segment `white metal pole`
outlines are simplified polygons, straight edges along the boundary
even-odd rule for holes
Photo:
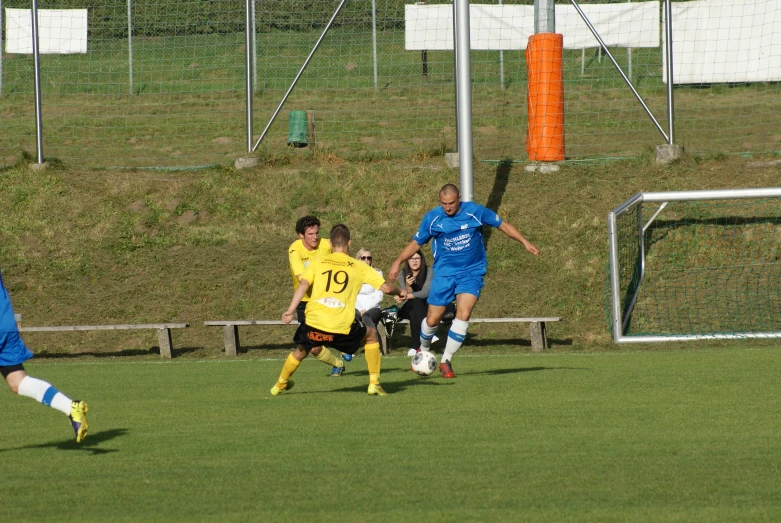
[[[3,19],[2,0],[0,0],[0,96],[2,96],[2,79],[3,81],[2,72],[2,66],[3,44],[4,41],[3,36]]]
[[[247,147],[249,152],[253,152],[253,94],[252,51],[254,44],[253,24],[251,20],[252,14],[251,0],[245,0],[245,55],[246,101],[246,123]]]
[[[470,36],[470,25],[469,0],[455,0],[457,23],[457,39],[455,43],[457,71],[457,98],[460,183],[461,201],[467,202],[472,201],[474,196],[473,185],[473,152],[472,129],[472,96],[471,73]]]
[[[252,57],[253,79],[253,92],[257,91],[258,82],[257,63],[257,51],[256,34],[257,36],[256,27],[256,0],[252,0],[251,5],[251,14],[252,36]]]
[[[674,104],[673,87],[674,83],[673,66],[673,58],[672,23],[671,0],[666,0],[665,7],[666,11],[665,20],[666,49],[667,67],[667,105],[668,127],[668,143],[674,146]]]
[[[373,63],[374,85],[376,91],[378,87],[378,76],[377,53],[377,44],[376,21],[376,0],[372,0],[372,43],[373,59]]]
[[[457,22],[456,1],[452,0],[452,11],[453,31],[452,35],[453,41],[453,59],[454,75],[453,79],[454,85],[454,97],[456,101],[455,106],[455,118],[456,140],[456,152],[458,152],[459,136],[459,131],[458,127],[459,123],[458,114],[458,87],[457,74],[458,70],[457,49],[456,43],[457,39]]]
[[[631,47],[627,47],[627,61],[628,77],[631,81],[632,77],[632,49]],[[631,3],[631,0],[627,0],[627,3]]]
[[[499,51],[500,77],[500,82],[501,90],[505,90],[504,77],[504,66],[503,51],[501,48]],[[502,6],[502,0],[498,0],[498,5]]]
[[[32,38],[34,61],[35,87],[36,132],[37,156],[37,163],[40,164],[44,163],[43,148],[42,119],[41,96],[40,62],[38,24],[38,7],[37,0],[32,0],[32,9],[31,13],[32,25]]]
[[[132,32],[132,0],[127,0],[127,16],[128,38],[128,53],[129,75],[129,93],[131,96],[134,92],[133,81],[133,58],[132,39],[133,41]]]

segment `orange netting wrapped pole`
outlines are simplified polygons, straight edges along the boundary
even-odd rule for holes
[[[530,161],[563,161],[565,157],[563,84],[563,35],[552,33],[537,33],[529,38],[526,53],[528,81],[528,126],[526,148]]]

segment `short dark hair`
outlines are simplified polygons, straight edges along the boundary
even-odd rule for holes
[[[311,215],[307,215],[298,219],[295,226],[295,229],[298,234],[305,234],[306,229],[315,226],[320,226],[321,224],[319,220],[316,216]]]
[[[460,192],[458,188],[458,187],[453,184],[448,183],[443,186],[440,190],[439,194],[450,194],[454,193],[456,196],[460,196]]]
[[[332,247],[345,247],[349,242],[351,238],[349,229],[346,225],[342,224],[337,224],[331,228],[329,237]]]

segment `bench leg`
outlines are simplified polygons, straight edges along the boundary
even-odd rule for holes
[[[158,330],[158,338],[161,358],[172,359],[172,339],[170,329],[164,328]]]
[[[379,340],[382,355],[389,355],[389,340],[387,330],[384,324],[381,322],[377,324],[377,336]]]
[[[532,349],[535,352],[539,352],[548,349],[548,345],[545,322],[531,322],[530,327],[530,334]]]
[[[224,338],[225,352],[227,356],[236,357],[240,346],[239,339],[238,326],[234,325],[226,325],[224,328]]]

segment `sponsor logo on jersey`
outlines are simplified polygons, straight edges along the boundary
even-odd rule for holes
[[[344,308],[346,305],[336,298],[332,297],[324,297],[315,301],[329,308]]]

